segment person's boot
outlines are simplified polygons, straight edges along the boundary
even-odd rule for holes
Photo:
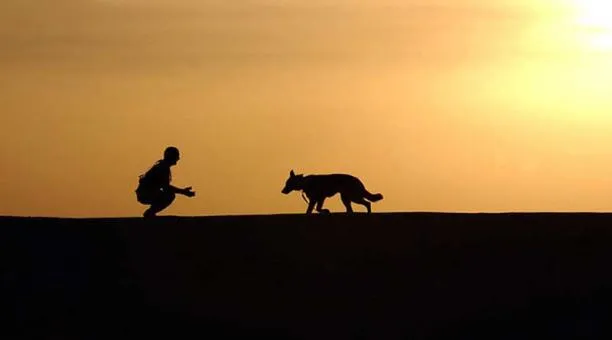
[[[148,209],[143,213],[143,217],[146,218],[151,218],[156,217],[156,215],[150,208]]]

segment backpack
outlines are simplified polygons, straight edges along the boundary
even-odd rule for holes
[[[154,174],[157,167],[160,163],[159,161],[156,163],[148,170],[143,174],[139,175],[138,180],[138,186],[136,190],[138,192],[149,189],[153,188],[155,185],[155,179],[156,181]]]

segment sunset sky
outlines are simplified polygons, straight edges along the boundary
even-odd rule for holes
[[[173,170],[175,186],[194,186],[195,199],[180,197],[164,214],[188,215],[302,213],[306,206],[297,192],[287,196],[280,193],[290,169],[300,173],[351,173],[361,178],[371,192],[382,192],[386,199],[373,205],[373,211],[612,211],[612,2],[603,0],[31,0],[1,0],[0,5],[0,126],[3,130],[0,148],[0,215],[95,217],[140,215],[145,208],[135,201],[136,179],[158,159],[166,145],[176,145],[182,152],[182,159]],[[325,204],[332,210],[344,210],[337,196]]]

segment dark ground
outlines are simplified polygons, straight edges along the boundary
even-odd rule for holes
[[[1,267],[0,296],[2,324],[0,338],[75,339],[141,337],[220,339],[240,338],[295,339],[608,339],[612,334],[612,214],[468,214],[400,213],[396,214],[309,216],[298,215],[140,219],[50,219],[0,218],[0,263]]]

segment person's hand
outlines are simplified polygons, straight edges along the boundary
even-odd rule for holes
[[[195,196],[196,193],[193,190],[192,192],[192,187],[188,187],[183,189],[183,194],[188,197],[192,197]]]

